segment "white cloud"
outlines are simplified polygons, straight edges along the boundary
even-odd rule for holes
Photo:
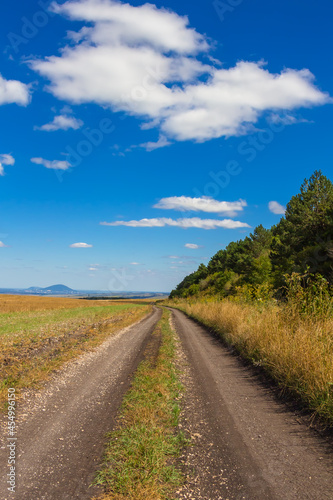
[[[103,42],[108,41],[115,44],[120,42],[124,44],[133,45],[137,43],[156,47],[162,51],[174,51],[186,54],[191,54],[208,49],[208,45],[204,37],[188,26],[189,22],[187,17],[181,17],[167,9],[158,9],[155,5],[147,4],[136,7],[116,1],[102,0],[79,0],[77,1],[69,1],[62,5],[53,4],[54,12],[65,14],[72,19],[96,23],[96,30],[90,30],[86,27],[81,32],[81,38],[85,37],[93,32],[92,36],[96,42]]]
[[[71,166],[71,165],[68,161],[60,160],[53,160],[51,161],[38,157],[36,158],[31,158],[31,162],[39,165],[43,165],[45,167],[49,169],[58,170],[68,170]]]
[[[36,129],[44,131],[50,131],[65,130],[72,129],[76,130],[80,128],[84,123],[80,120],[75,118],[75,117],[63,114],[65,115],[59,115],[55,116],[52,122],[46,124],[40,127],[36,127]]]
[[[316,105],[321,105],[330,101],[329,96],[318,89],[314,84],[314,78],[308,69],[296,70],[286,68],[279,74],[270,73],[261,61],[255,62],[239,61],[234,68],[222,68],[214,60],[205,65],[198,57],[206,54],[210,48],[205,37],[189,27],[188,19],[166,9],[160,9],[151,4],[136,6],[109,0],[79,0],[53,6],[56,12],[67,16],[74,21],[83,21],[88,24],[77,33],[71,33],[72,43],[64,48],[60,56],[51,56],[41,60],[33,60],[29,62],[33,69],[50,80],[49,90],[60,99],[76,103],[92,102],[140,117],[152,126],[159,127],[164,138],[155,143],[144,143],[144,147],[153,148],[165,146],[170,139],[203,141],[218,137],[244,134],[266,111],[280,112]]]
[[[167,209],[172,209],[180,211],[199,211],[213,213],[227,214],[231,216],[237,215],[237,211],[242,211],[247,204],[245,200],[241,200],[234,202],[218,201],[208,197],[193,198],[182,196],[178,197],[174,197],[162,198],[158,203],[154,205],[154,208]]]
[[[140,263],[136,262],[131,262],[130,265],[135,265],[133,266],[140,265]]]
[[[111,226],[143,227],[163,227],[167,226],[180,227],[184,229],[191,228],[209,229],[224,228],[233,229],[245,227],[251,227],[247,224],[239,221],[234,221],[230,219],[219,220],[211,219],[202,219],[195,217],[197,218],[183,218],[174,220],[170,218],[156,218],[127,221],[101,222],[100,225]]]
[[[152,151],[156,149],[162,148],[172,144],[165,136],[160,136],[160,137],[157,142],[148,142],[141,144],[140,143],[140,147],[145,148],[148,152]]]
[[[200,248],[199,245],[195,244],[188,243],[184,245],[185,248],[192,249],[196,249]]]
[[[279,214],[284,215],[285,213],[286,208],[277,202],[275,201],[270,201],[268,205],[270,211],[275,214]]]
[[[289,114],[283,114],[281,115],[277,113],[272,113],[269,118],[269,119],[272,123],[276,123],[278,124],[280,123],[284,125],[293,125],[299,123],[312,123],[311,121],[303,118],[299,118],[293,115]]]
[[[1,240],[0,243],[0,248],[4,248],[8,246],[6,245],[5,245]]]
[[[0,176],[4,176],[4,170],[3,166],[6,165],[13,165],[15,164],[15,160],[12,155],[8,154],[0,154]]]
[[[91,267],[90,266],[89,271],[97,271],[99,270],[95,267]],[[78,246],[75,246],[75,248],[78,248]],[[73,247],[72,244],[71,247]],[[79,244],[74,244],[77,245]],[[80,248],[82,248],[81,246]],[[91,245],[90,246],[91,248]]]
[[[25,106],[30,102],[30,97],[29,86],[19,81],[13,80],[7,80],[3,78],[0,73],[0,105],[14,103]]]
[[[80,242],[78,243],[74,243],[68,246],[71,248],[91,248],[93,245],[85,243]]]

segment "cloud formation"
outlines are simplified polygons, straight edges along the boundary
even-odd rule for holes
[[[93,245],[81,242],[77,243],[74,243],[68,246],[71,248],[89,248],[93,247]]]
[[[237,215],[237,212],[242,211],[247,205],[246,200],[241,200],[234,202],[218,201],[208,197],[193,198],[184,196],[176,197],[162,198],[158,203],[154,205],[154,208],[165,209],[171,209],[181,211],[193,211],[197,212],[199,211],[212,213],[225,214],[232,216]]]
[[[15,103],[19,105],[26,106],[30,101],[30,95],[29,86],[19,81],[15,80],[5,80],[0,73],[0,105]]]
[[[72,129],[76,130],[80,128],[84,123],[80,120],[75,118],[75,117],[64,114],[55,116],[52,122],[45,124],[40,127],[36,127],[36,129],[44,131],[50,131],[65,130]]]
[[[185,248],[192,249],[196,249],[200,248],[199,245],[190,243],[186,243],[184,246]]]
[[[314,84],[314,77],[308,69],[296,70],[287,68],[277,74],[268,72],[262,61],[256,62],[240,61],[233,67],[221,69],[221,63],[209,57],[210,45],[205,37],[189,26],[188,18],[151,4],[136,6],[109,0],[79,0],[68,1],[61,5],[53,4],[54,11],[74,21],[82,21],[87,24],[78,32],[71,32],[71,43],[63,49],[60,56],[52,55],[43,59],[30,61],[31,67],[50,81],[49,89],[57,98],[74,103],[94,103],[140,117],[150,126],[159,127],[162,138],[156,144],[161,148],[169,139],[203,141],[224,136],[235,136],[243,134],[266,112],[292,111],[297,108],[324,104],[330,101],[329,96],[318,89]],[[147,143],[148,147],[153,148],[154,143]]]
[[[284,215],[285,213],[286,208],[276,201],[270,201],[268,205],[270,211],[275,214]]]
[[[192,228],[207,229],[205,230],[221,228],[233,229],[251,227],[247,224],[239,221],[234,221],[230,219],[219,220],[211,219],[201,219],[196,217],[194,218],[182,218],[178,219],[164,218],[150,218],[152,219],[145,218],[140,220],[105,222],[101,222],[100,225],[111,226],[143,227],[163,227],[168,226],[179,227],[185,229]]]
[[[68,170],[71,166],[71,165],[68,161],[60,160],[51,160],[53,161],[48,160],[38,157],[34,158],[31,158],[31,162],[39,165],[43,165],[46,168],[56,170]]]
[[[6,245],[5,245],[1,240],[0,243],[0,248],[5,248],[8,246]]]
[[[15,160],[12,155],[8,154],[0,154],[0,176],[4,176],[5,175],[3,166],[12,165],[16,164],[15,163]]]
[[[161,135],[158,140],[157,142],[152,142],[152,141],[141,144],[140,143],[140,147],[145,148],[148,152],[152,151],[156,149],[162,148],[172,144],[165,136]]]

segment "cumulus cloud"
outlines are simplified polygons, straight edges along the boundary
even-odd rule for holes
[[[55,116],[52,122],[46,124],[39,127],[35,127],[36,129],[44,131],[50,131],[65,130],[72,129],[76,130],[80,128],[84,123],[80,120],[75,118],[75,117],[64,114]]]
[[[197,212],[199,211],[213,213],[225,213],[233,217],[237,212],[242,211],[247,204],[245,200],[241,200],[234,202],[219,201],[212,199],[214,198],[206,197],[194,198],[182,196],[178,197],[174,197],[162,198],[158,203],[154,205],[154,208],[167,209],[171,209],[181,211],[193,211]]]
[[[68,246],[71,248],[89,248],[93,247],[93,245],[81,242],[77,243],[74,243]]]
[[[51,160],[53,161],[48,160],[38,157],[34,158],[31,158],[31,162],[39,165],[43,165],[45,167],[49,169],[58,170],[68,170],[71,166],[71,165],[68,161],[60,160]]]
[[[140,263],[136,262],[131,262],[130,265],[135,265],[133,266],[140,265]]]
[[[163,227],[168,226],[179,227],[185,229],[189,228],[212,229],[223,228],[234,229],[246,227],[251,227],[247,224],[239,221],[234,221],[230,219],[219,220],[211,219],[201,219],[196,217],[194,218],[182,218],[178,219],[164,218],[157,218],[126,221],[105,222],[101,222],[100,225],[111,226],[143,227]]]
[[[285,213],[286,208],[276,201],[270,201],[268,205],[270,211],[275,214],[284,215]]]
[[[30,101],[30,95],[29,86],[19,81],[13,80],[5,80],[0,73],[0,105],[15,103],[19,105],[26,106]]]
[[[9,165],[13,165],[15,164],[15,160],[12,155],[8,154],[0,154],[0,176],[4,176],[5,175],[4,170],[4,164],[5,166]]]
[[[190,243],[186,243],[184,246],[185,248],[192,249],[196,249],[200,248],[199,245]]]
[[[150,150],[167,144],[170,139],[204,141],[218,137],[244,134],[266,111],[289,111],[297,108],[323,104],[330,101],[329,96],[318,89],[314,84],[314,77],[308,69],[297,70],[286,68],[280,73],[270,73],[261,62],[240,61],[234,67],[222,68],[220,62],[209,58],[210,46],[205,37],[189,26],[188,18],[151,4],[136,6],[109,0],[78,0],[68,1],[61,5],[54,4],[54,11],[75,21],[82,21],[87,24],[79,32],[71,32],[72,42],[62,50],[60,56],[52,56],[29,62],[32,68],[50,81],[49,90],[60,99],[76,103],[92,102],[142,118],[152,126],[159,127],[164,138],[155,143],[145,143]],[[205,57],[209,64],[203,62]]]

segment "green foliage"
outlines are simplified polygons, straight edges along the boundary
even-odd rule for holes
[[[298,195],[292,197],[287,206],[285,215],[274,229],[273,234],[272,252],[271,256],[275,286],[279,287],[285,284],[283,276],[294,272],[303,274],[309,269],[312,274],[318,273],[325,277],[328,281],[332,282],[333,275],[332,268],[333,246],[333,186],[330,180],[323,176],[320,171],[316,171],[309,180],[305,180]]]
[[[196,296],[235,296],[239,300],[251,300],[264,301],[271,300],[274,290],[276,296],[286,295],[290,298],[290,280],[287,276],[305,275],[303,289],[314,287],[313,276],[319,276],[327,282],[327,293],[330,294],[330,286],[333,281],[333,184],[319,171],[315,171],[309,180],[305,180],[300,189],[300,193],[292,197],[287,206],[285,215],[276,226],[266,230],[261,224],[245,239],[230,243],[226,248],[218,251],[210,260],[207,266],[200,264],[198,270],[188,276],[172,291],[170,298],[184,298]],[[317,282],[314,292],[322,296]]]
[[[293,315],[304,315],[308,316],[313,315],[318,317],[329,318],[333,313],[333,299],[328,281],[324,277],[319,274],[315,275],[308,274],[302,275],[298,273],[293,273],[290,275],[285,275],[286,287],[285,285],[288,309]]]

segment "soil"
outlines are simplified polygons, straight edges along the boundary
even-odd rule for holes
[[[130,385],[133,374],[144,355],[145,350],[156,324],[161,316],[161,310],[155,308],[151,315],[112,336],[97,348],[70,362],[54,376],[42,391],[25,391],[17,406],[16,475],[16,489],[14,494],[7,490],[8,457],[6,421],[2,420],[2,436],[0,452],[0,468],[3,473],[0,484],[0,499],[5,500],[19,499],[24,500],[87,500],[102,492],[100,488],[90,486],[101,463],[106,440],[104,435],[113,429],[116,424],[117,412],[123,398]]]
[[[184,388],[180,427],[191,442],[180,459],[180,465],[186,478],[185,483],[176,495],[176,499],[209,500],[306,500],[327,500],[333,498],[333,446],[316,432],[308,427],[305,420],[283,402],[277,400],[275,391],[257,375],[207,330],[181,312],[173,309],[172,321],[180,339],[179,360]]]

